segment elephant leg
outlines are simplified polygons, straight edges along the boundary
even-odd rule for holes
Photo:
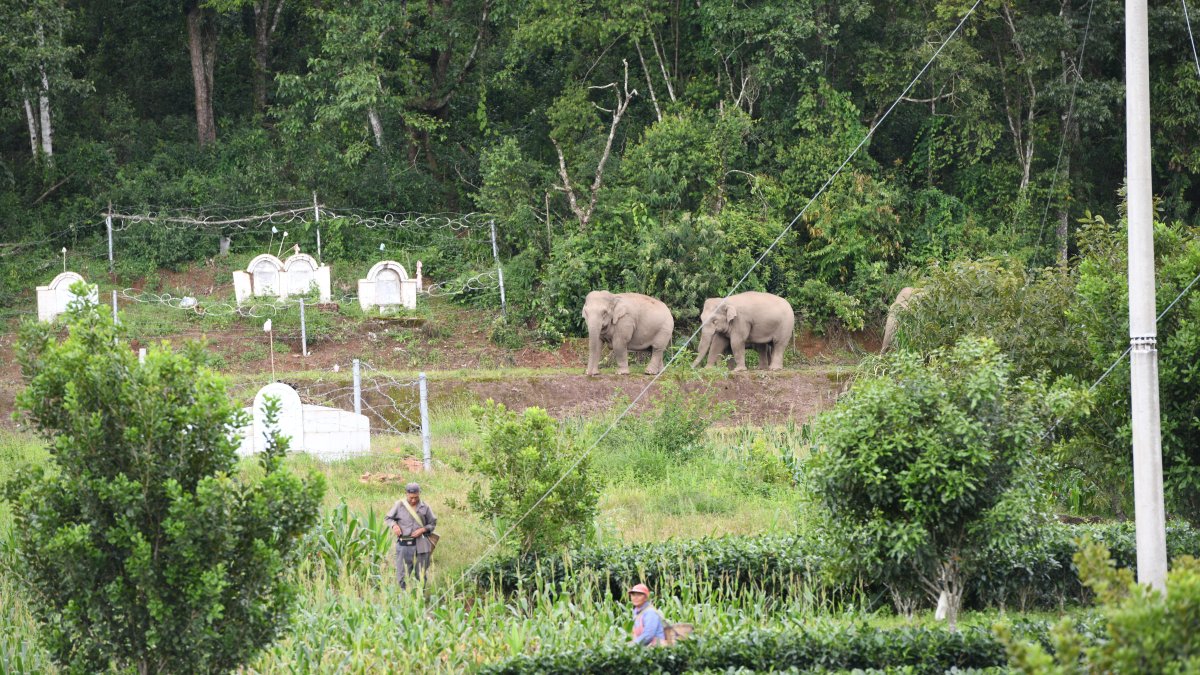
[[[739,372],[747,370],[745,363],[745,340],[734,337],[730,337],[730,342],[735,364],[732,372]]]
[[[628,355],[627,342],[614,340],[612,345],[612,349],[614,357],[617,362],[617,374],[624,375],[629,373]]]
[[[659,373],[663,370],[663,357],[665,349],[655,346],[652,349],[652,354],[647,368],[646,373],[651,375],[655,375]]]
[[[770,358],[770,362],[769,369],[773,371],[782,370],[783,366],[784,357],[788,343],[789,342],[777,341],[772,342],[769,350]]]
[[[770,343],[760,343],[755,346],[755,350],[758,355],[758,368],[761,370],[766,370],[768,368],[772,352]]]

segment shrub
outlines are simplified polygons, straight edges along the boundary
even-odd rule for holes
[[[810,628],[794,633],[758,631],[740,635],[696,638],[670,648],[654,649],[628,645],[581,649],[576,651],[519,656],[484,668],[482,672],[491,675],[515,675],[525,673],[597,673],[630,672],[681,673],[690,672],[774,672],[790,669],[814,670],[824,672],[874,668],[903,668],[906,673],[941,673],[955,670],[996,667],[1006,664],[1003,644],[989,631],[978,629],[957,633],[925,628],[881,629],[852,627]],[[1044,636],[1042,624],[1023,625],[1022,635]]]
[[[229,432],[247,421],[227,396],[223,382],[204,366],[204,350],[193,344],[176,353],[166,348],[152,350],[143,365],[121,340],[122,330],[95,306],[77,302],[67,316],[70,332],[60,344],[48,325],[25,323],[16,354],[28,385],[17,402],[49,444],[50,469],[27,470],[6,486],[5,496],[13,505],[18,569],[36,608],[48,648],[60,662],[79,672],[135,668],[140,672],[230,671],[268,644],[286,624],[295,591],[286,576],[297,555],[299,538],[313,525],[324,487],[319,474],[302,481],[281,468],[287,440],[272,434],[260,459],[262,473],[255,479],[236,474],[236,444]],[[275,403],[268,407],[268,427],[279,410]]]
[[[950,600],[949,623],[953,629],[966,578],[986,560],[986,555],[999,541],[1017,541],[1031,528],[1029,504],[1037,499],[1034,461],[1042,430],[1053,413],[1065,413],[1073,398],[1031,379],[1017,379],[1009,362],[989,339],[963,338],[954,348],[935,351],[928,363],[909,351],[891,358],[887,374],[858,384],[850,395],[817,422],[817,449],[812,462],[814,487],[830,514],[829,531],[845,565],[870,578],[880,578],[899,595],[911,593],[914,581],[934,599],[944,592]]]
[[[554,420],[541,408],[529,407],[520,416],[489,399],[483,406],[472,406],[472,413],[479,427],[480,439],[470,451],[471,467],[489,481],[474,483],[467,497],[471,508],[495,526],[498,534],[514,528],[515,542],[521,553],[546,550],[585,539],[596,512],[600,489],[591,475],[588,457],[580,455],[569,434],[559,432]]]
[[[1200,561],[1188,556],[1177,559],[1167,578],[1165,593],[1134,583],[1133,571],[1116,565],[1103,544],[1089,540],[1076,553],[1074,559],[1086,584],[1098,595],[1106,623],[1103,639],[1092,644],[1069,619],[1060,623],[1052,633],[1052,645],[1056,653],[1052,658],[1042,646],[1014,639],[1007,630],[1001,629],[1013,667],[1021,673],[1200,673],[1200,643],[1195,638],[1196,627],[1200,620]]]

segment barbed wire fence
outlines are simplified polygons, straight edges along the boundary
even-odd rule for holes
[[[61,267],[79,269],[80,263],[105,264],[111,277],[120,258],[122,234],[132,234],[137,227],[148,227],[156,231],[187,231],[212,234],[220,239],[212,257],[262,252],[262,238],[268,241],[264,252],[282,255],[284,247],[315,244],[317,262],[323,263],[322,226],[370,231],[380,244],[380,258],[386,258],[387,247],[412,247],[416,241],[476,249],[482,264],[490,247],[492,267],[458,272],[454,277],[428,283],[418,291],[428,297],[451,296],[495,290],[499,293],[502,313],[506,313],[506,298],[494,216],[486,213],[423,213],[328,207],[320,203],[315,194],[312,203],[290,202],[257,205],[260,211],[245,216],[245,208],[216,204],[190,210],[160,206],[141,210],[110,207],[96,221],[75,224],[39,239],[0,245],[0,260],[41,252],[54,254],[35,264],[34,275]],[[184,296],[154,298],[154,294],[119,288],[121,297],[139,302],[152,302],[198,312],[252,316],[272,316],[280,311],[256,302],[246,310],[231,303],[207,300],[200,306],[184,302]],[[253,234],[255,238],[235,247],[231,239],[237,234]],[[339,302],[357,301],[356,295],[344,294]]]

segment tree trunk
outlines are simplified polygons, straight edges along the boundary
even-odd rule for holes
[[[368,108],[368,118],[369,122],[375,142],[377,148],[382,149],[384,140],[383,135],[383,129],[381,121],[377,111],[373,108]]]
[[[211,10],[203,9],[198,2],[187,8],[187,22],[189,49],[193,78],[198,139],[200,145],[204,146],[216,141],[216,130],[213,109],[213,75],[215,67],[216,39],[216,31]]]
[[[39,92],[39,101],[41,144],[41,151],[48,161],[52,161],[53,153],[51,115],[49,95],[49,81],[43,61],[39,66],[41,81],[41,88]],[[44,48],[44,36],[43,27],[38,25],[37,36],[39,46]]]
[[[1058,251],[1058,264],[1065,268],[1068,262],[1069,224],[1069,199],[1064,198],[1069,195],[1065,195],[1060,207],[1058,217],[1058,224],[1056,228],[1056,240]],[[1066,151],[1063,158],[1064,164],[1063,171],[1066,177],[1066,189],[1070,191],[1070,157],[1071,153]]]
[[[256,0],[253,7],[255,20],[255,33],[254,56],[255,73],[253,93],[255,110],[260,113],[266,110],[270,76],[270,44],[284,7],[286,0],[280,0],[273,4],[273,0]]]
[[[31,156],[36,159],[39,155],[39,141],[38,120],[35,116],[28,96],[25,96],[23,100],[24,107],[27,120],[31,146]]]

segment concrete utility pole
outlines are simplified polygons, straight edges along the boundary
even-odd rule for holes
[[[1153,247],[1153,208],[1151,175],[1147,0],[1126,0],[1126,70],[1127,170],[1129,245],[1128,258],[1134,487],[1138,582],[1165,591],[1167,568],[1162,468],[1156,323],[1155,279]]]

